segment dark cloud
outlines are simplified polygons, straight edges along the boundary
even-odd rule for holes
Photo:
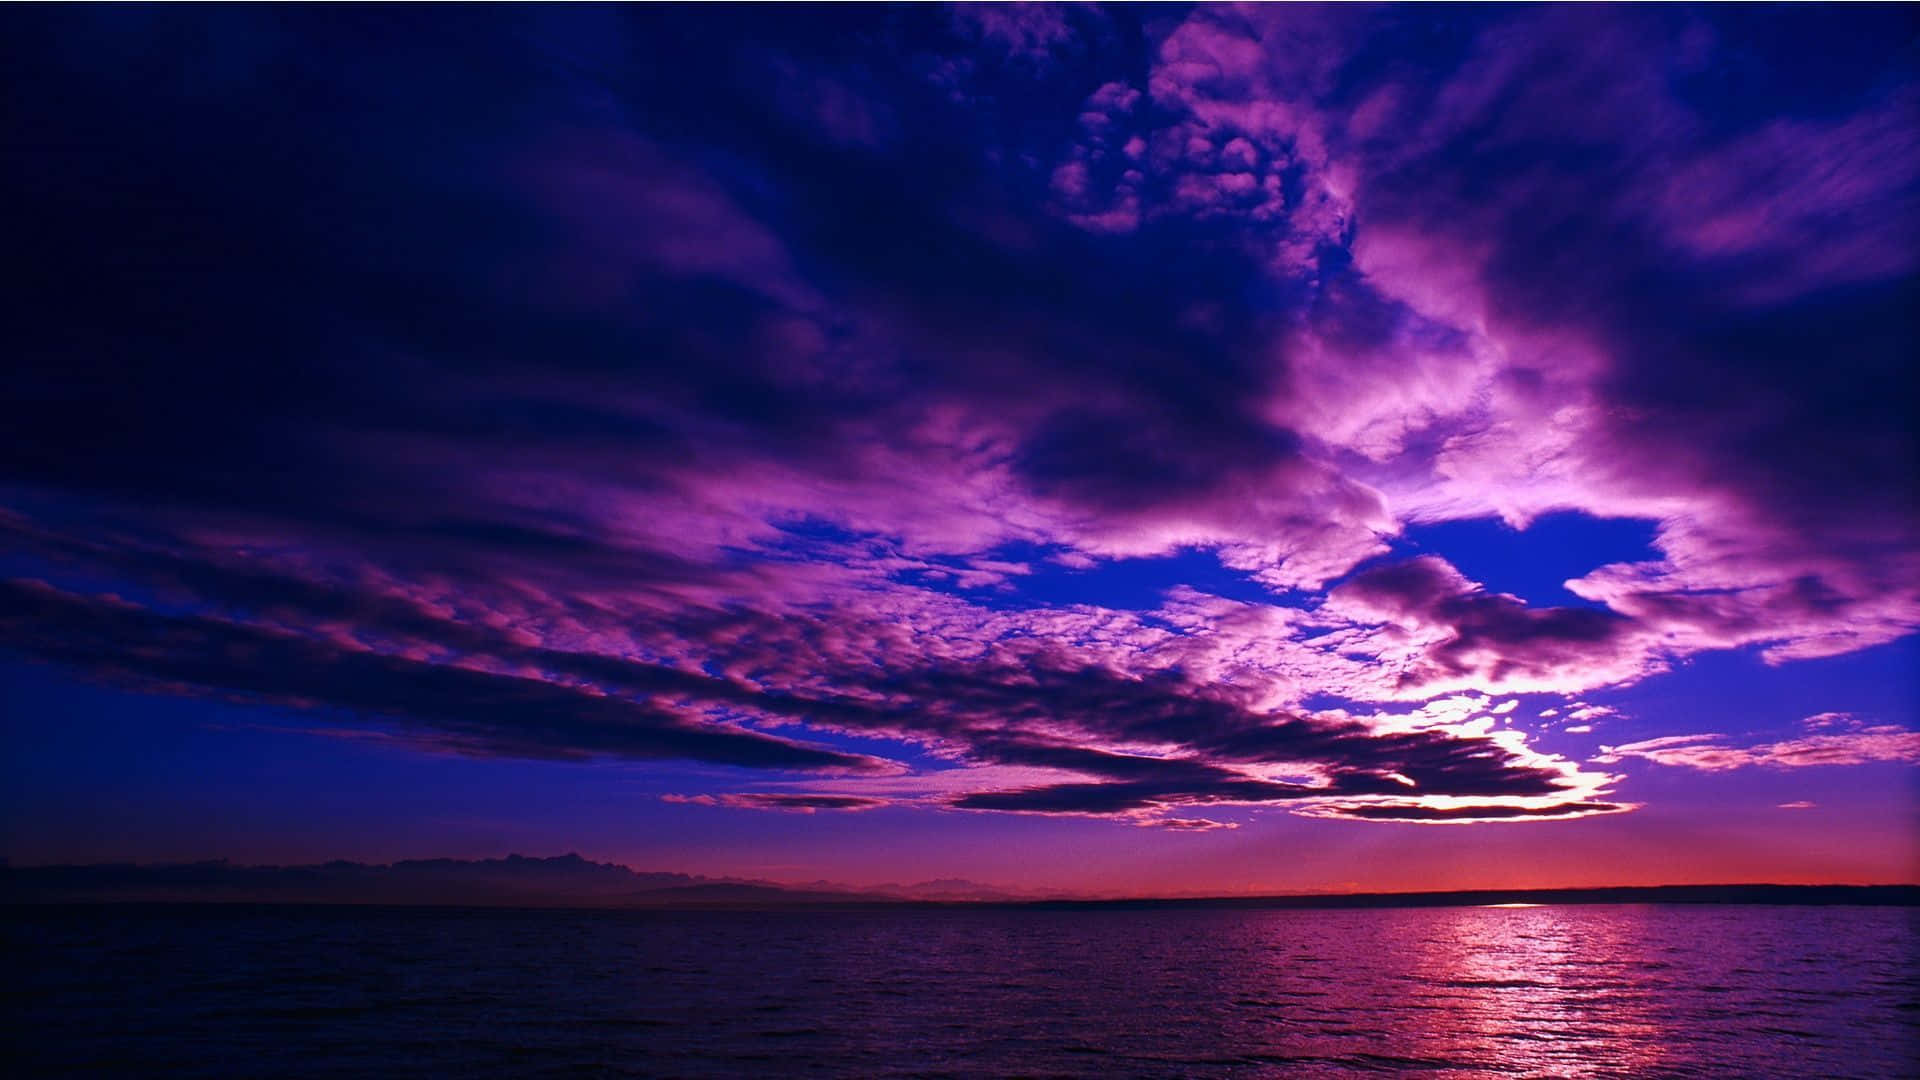
[[[1335,806],[1322,811],[1329,815],[1364,820],[1418,822],[1465,822],[1511,820],[1544,820],[1581,817],[1630,810],[1631,806],[1617,803],[1580,801],[1544,806],[1483,805],[1458,805],[1442,807],[1409,805],[1367,805]]]
[[[33,583],[13,583],[0,590],[0,646],[119,682],[163,692],[209,694],[284,706],[340,710],[402,725],[428,741],[470,753],[566,758],[677,758],[756,768],[869,772],[894,770],[885,761],[790,740],[721,721],[727,716],[778,722],[801,721],[868,735],[931,741],[974,764],[1041,768],[1094,779],[1014,791],[977,792],[952,800],[960,808],[1102,813],[1225,802],[1254,804],[1345,796],[1557,797],[1574,783],[1566,772],[1530,763],[1493,740],[1438,731],[1380,733],[1356,723],[1260,714],[1222,694],[1173,679],[1142,680],[1102,669],[1051,670],[1045,662],[924,669],[883,679],[863,678],[850,657],[815,653],[814,660],[848,665],[821,680],[825,688],[785,685],[774,671],[735,680],[612,657],[522,646],[468,627],[410,639],[470,650],[436,659],[382,652],[357,641],[315,640],[295,633],[201,615],[168,615],[116,601],[78,596]],[[1243,768],[1273,763],[1309,768],[1329,778],[1322,783],[1284,783],[1256,778]],[[701,643],[701,654],[735,668],[753,664],[716,641]],[[1127,753],[1101,747],[1143,741],[1179,749],[1176,755]],[[780,808],[782,797],[727,799],[725,805]],[[845,805],[813,808],[858,808],[860,797],[831,794]],[[379,623],[362,622],[358,630],[379,639]],[[415,613],[418,632],[440,627]]]
[[[1635,664],[1647,645],[1635,622],[1613,611],[1576,607],[1530,608],[1517,597],[1485,591],[1439,557],[1425,556],[1364,571],[1330,591],[1334,608],[1349,607],[1364,615],[1437,635],[1421,652],[1418,662],[1400,674],[1401,685],[1418,688],[1471,677],[1493,686],[1545,681],[1587,668],[1607,669],[1629,656]]]
[[[1101,783],[1058,784],[1020,790],[974,793],[955,798],[951,804],[960,809],[1089,814],[1110,814],[1169,805],[1204,805],[1214,803],[1269,803],[1327,794],[1304,786],[1239,779],[1220,778],[1210,783],[1121,781]]]
[[[210,693],[282,706],[338,709],[417,725],[449,748],[492,754],[561,758],[691,759],[753,768],[886,771],[890,766],[879,760],[713,723],[663,702],[636,701],[551,681],[426,662],[287,635],[203,616],[174,616],[60,592],[41,584],[0,584],[0,646],[106,678],[160,691]]]
[[[1261,780],[1226,765],[1196,760],[995,752],[994,760],[1055,765],[1102,777],[1099,782],[1049,784],[1013,790],[973,792],[951,800],[957,808],[1054,813],[1106,814],[1215,803],[1252,805],[1360,796],[1377,797],[1401,807],[1419,803],[1409,795],[1454,797],[1563,798],[1574,783],[1563,771],[1523,764],[1511,751],[1491,741],[1435,731],[1386,735],[1355,727],[1282,721],[1257,727],[1272,734],[1260,740],[1265,754],[1227,757],[1205,742],[1197,749],[1216,760],[1288,762],[1312,761],[1329,767],[1328,780],[1320,785]]]
[[[778,810],[809,814],[819,810],[840,811],[859,811],[879,808],[889,804],[886,800],[859,796],[815,793],[749,792],[717,795],[663,795],[664,801],[690,804],[764,810]]]
[[[766,793],[750,793],[732,796],[752,805],[776,808],[802,810],[849,810],[870,809],[885,805],[884,800],[840,795]]]

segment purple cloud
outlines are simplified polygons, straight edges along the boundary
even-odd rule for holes
[[[1917,157],[1908,67],[1807,112],[1788,100],[1749,116],[1688,89],[1721,45],[1650,12],[1528,8],[1461,19],[1433,49],[1397,50],[1415,15],[1304,8],[1193,9],[1146,32],[1085,8],[971,6],[861,24],[851,46],[770,21],[737,38],[636,32],[619,76],[583,87],[550,60],[575,48],[488,22],[505,69],[372,46],[315,84],[268,64],[206,101],[179,69],[143,82],[52,50],[20,78],[69,98],[86,141],[31,139],[8,191],[32,212],[21,247],[43,271],[23,303],[16,422],[0,435],[0,526],[26,577],[0,591],[0,647],[116,682],[360,717],[422,744],[492,755],[669,760],[840,777],[833,789],[710,796],[724,807],[815,810],[888,805],[1101,816],[1177,829],[1224,827],[1180,808],[1247,805],[1366,820],[1494,822],[1616,812],[1612,774],[1535,748],[1483,695],[1557,693],[1580,725],[1602,716],[1577,695],[1654,676],[1704,650],[1755,649],[1780,664],[1893,642],[1920,625],[1909,326]],[[1408,528],[1498,517],[1517,528],[1559,511],[1653,523],[1654,558],[1585,568],[1559,607],[1487,588],[1438,555],[1407,556]],[[1612,747],[1594,765],[1634,758],[1705,768],[1911,759],[1903,731],[1863,727],[1741,749],[1682,735]],[[1201,556],[1246,589],[1226,598],[1171,579],[1157,606],[1050,602],[1033,582],[1058,569],[1093,575]],[[295,39],[332,40],[287,12]]]

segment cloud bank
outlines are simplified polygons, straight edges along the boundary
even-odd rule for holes
[[[0,446],[1,648],[146,691],[240,699],[438,751],[548,758],[699,762],[796,789],[707,795],[715,805],[806,811],[890,806],[1100,816],[1196,832],[1224,825],[1187,809],[1261,806],[1373,822],[1520,821],[1619,811],[1607,765],[1630,757],[1703,768],[1913,757],[1901,731],[1854,729],[1743,749],[1678,735],[1615,747],[1589,765],[1533,749],[1526,730],[1430,707],[1461,695],[1578,694],[1653,677],[1700,651],[1753,648],[1780,664],[1892,642],[1920,625],[1912,366],[1919,79],[1873,14],[1819,21],[1851,71],[1813,65],[1758,29],[1815,17],[1570,9],[1484,10],[1434,29],[1414,9],[1197,8],[1181,18],[1037,6],[713,21],[691,12],[488,13],[450,50],[424,13],[343,34],[313,13],[149,12],[142,26],[44,13],[20,20],[7,67],[10,201],[28,209],[15,248],[30,265]],[[1655,558],[1590,567],[1560,607],[1497,591],[1400,542],[1409,526],[1566,513],[1653,523]],[[1147,607],[1049,600],[1047,581],[1165,566],[1198,554],[1247,587],[1226,597],[1173,574]],[[1757,66],[1780,84],[1769,97],[1715,76]]]

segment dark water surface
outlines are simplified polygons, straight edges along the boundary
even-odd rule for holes
[[[122,906],[4,911],[6,1053],[11,1073],[260,1076],[520,1075],[1143,1076],[1327,1076],[1368,1073],[1468,1076],[1915,1076],[1919,986],[1914,908],[1621,906],[1330,911],[934,909],[749,912],[631,912],[453,909]]]

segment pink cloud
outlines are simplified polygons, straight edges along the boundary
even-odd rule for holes
[[[1861,726],[1842,733],[1812,735],[1747,747],[1720,746],[1721,735],[1685,735],[1664,737],[1605,748],[1595,762],[1612,763],[1629,758],[1641,758],[1657,764],[1692,768],[1704,771],[1722,771],[1757,766],[1784,768],[1856,765],[1884,762],[1920,763],[1920,733],[1891,725]]]

